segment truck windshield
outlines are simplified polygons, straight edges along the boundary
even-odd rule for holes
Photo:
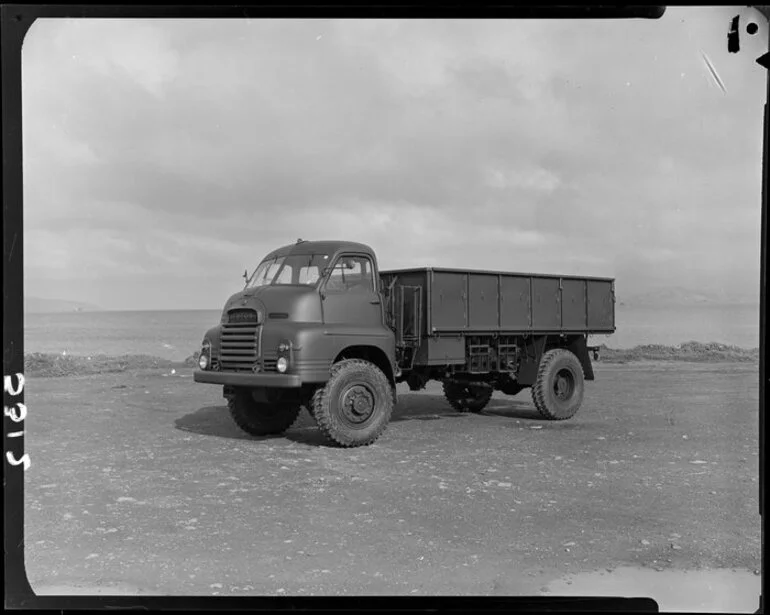
[[[263,286],[288,285],[298,285],[313,286],[317,283],[329,261],[329,255],[323,254],[295,254],[288,256],[279,257],[262,261],[247,282],[245,288],[255,288]]]

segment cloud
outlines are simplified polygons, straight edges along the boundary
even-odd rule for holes
[[[194,300],[211,307],[232,289],[233,276],[276,245],[303,238],[348,238],[373,244],[385,268],[426,264],[625,276],[624,283],[646,284],[658,274],[675,284],[684,279],[708,285],[740,284],[754,288],[757,274],[761,119],[765,75],[747,59],[767,41],[744,37],[742,54],[726,53],[723,29],[736,9],[671,9],[658,21],[368,20],[44,20],[36,22],[24,43],[23,70],[26,279],[30,290],[67,280],[87,294],[109,276],[126,276],[126,285],[108,300],[117,308],[141,285],[147,308],[169,301],[169,288],[184,294],[191,278],[213,280],[211,293]],[[729,96],[712,87],[700,53],[707,52],[728,87]]]

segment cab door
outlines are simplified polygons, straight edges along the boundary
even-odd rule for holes
[[[333,264],[321,288],[324,324],[345,325],[354,329],[383,329],[383,308],[373,263],[369,256],[358,254],[344,254],[339,256]]]

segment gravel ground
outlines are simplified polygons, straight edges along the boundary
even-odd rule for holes
[[[33,464],[25,474],[26,569],[31,585],[40,593],[64,593],[63,589],[178,595],[536,595],[575,575],[597,571],[608,574],[628,566],[673,572],[702,569],[754,571],[760,568],[760,518],[758,512],[758,380],[756,364],[645,363],[595,365],[597,381],[588,384],[583,409],[565,423],[540,420],[526,391],[511,399],[497,393],[483,415],[457,414],[447,405],[436,382],[418,394],[399,387],[400,403],[384,436],[372,446],[349,450],[328,447],[306,412],[283,437],[253,438],[241,433],[230,420],[218,387],[192,383],[190,368],[158,368],[77,377],[29,378],[25,391],[28,408],[25,446]]]

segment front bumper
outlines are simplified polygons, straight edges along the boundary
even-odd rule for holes
[[[300,376],[295,374],[243,373],[194,370],[194,382],[235,386],[239,387],[258,388],[300,388],[302,384],[302,380]]]

